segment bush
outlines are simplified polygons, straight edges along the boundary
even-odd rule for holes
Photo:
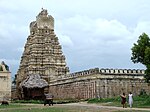
[[[145,90],[146,89],[141,89],[139,96],[147,96],[147,94]]]
[[[53,103],[60,104],[70,103],[74,103],[79,102],[79,100],[73,99],[70,99],[66,100],[55,100],[55,102]]]
[[[106,103],[106,105],[113,106],[122,106],[120,102],[121,100],[121,98],[119,97],[115,97],[113,98],[98,98],[90,99],[89,98],[88,103]],[[150,107],[150,95],[142,95],[138,96],[133,96],[133,106],[136,107]],[[127,100],[128,102],[128,99]]]
[[[11,102],[14,103],[28,103],[39,104],[43,104],[45,102],[42,100],[15,100]],[[56,100],[55,99],[54,104],[59,104],[72,103],[79,102],[79,100],[73,99],[69,99],[67,100]]]
[[[15,100],[11,102],[14,103],[28,103],[39,104],[43,104],[45,102],[41,100]]]
[[[116,97],[112,98],[98,98],[90,99],[89,98],[88,103],[100,103],[113,102],[119,102],[120,101],[120,97]]]
[[[143,100],[145,100],[143,103],[143,105],[148,106],[150,106],[150,96],[146,95],[143,97]]]

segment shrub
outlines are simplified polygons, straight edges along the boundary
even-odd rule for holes
[[[145,90],[146,89],[141,89],[139,96],[147,96],[147,94]]]
[[[114,102],[118,101],[116,102],[120,101],[120,97],[116,97],[112,98],[98,98],[90,99],[89,98],[88,103],[100,103],[110,102]]]
[[[15,100],[11,102],[14,103],[28,103],[39,104],[43,104],[45,102],[41,100]]]

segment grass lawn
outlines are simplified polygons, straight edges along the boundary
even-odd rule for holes
[[[49,107],[47,104],[47,106],[32,104],[34,105],[30,104],[32,105],[18,104],[20,103],[16,104],[13,103],[8,106],[4,106],[0,105],[0,112],[147,112],[149,111],[145,111],[141,110],[143,111],[135,110],[129,110],[123,111],[125,110],[119,111],[120,110],[116,111],[118,110],[109,111],[112,109],[106,108],[107,109],[103,108],[94,107],[86,106],[81,106],[69,105],[71,106],[66,105],[66,106],[59,104],[52,106]]]
[[[25,105],[17,104],[15,104],[11,103],[11,104],[4,106],[6,105],[0,105],[0,109],[9,108],[20,108],[27,107]]]
[[[0,112],[104,112],[99,108],[88,107],[82,106],[84,107],[80,106],[79,107],[75,106],[62,106],[61,104],[56,106],[57,105],[53,106],[48,107],[50,106],[42,106],[44,105],[38,106],[35,105],[31,106],[22,105],[14,104],[16,105],[12,104],[8,106],[0,106],[1,108],[0,107]]]
[[[1,105],[0,106],[0,112],[150,112],[150,111],[142,110],[134,110],[130,109],[122,110],[122,109],[120,110],[107,108],[100,108],[99,106],[97,107],[92,107],[88,105],[89,106],[75,106],[74,104],[70,105],[63,105],[59,104],[52,106],[49,107],[48,105],[46,106],[45,106],[42,104],[38,104],[34,102],[29,103],[31,104],[25,104],[30,102],[28,102],[24,103],[9,103],[11,104],[7,106]],[[96,104],[101,105],[120,107],[122,106],[120,102],[121,101],[120,97],[115,97],[117,98],[110,98],[96,99],[92,99],[88,100],[88,103],[92,103]],[[135,97],[134,98],[134,102],[133,107],[136,108],[150,108],[150,96],[137,96]]]
[[[110,98],[96,99],[91,99],[87,102],[90,103],[99,103],[103,105],[110,106],[116,106],[121,107],[122,106],[121,103],[121,98],[119,97],[115,97],[117,98]],[[133,107],[138,108],[150,108],[150,96],[146,95],[147,96],[139,96],[133,97]],[[127,107],[129,107],[128,102],[127,103]]]
[[[137,110],[126,110],[124,111],[121,110],[117,111],[113,111],[116,112],[149,112],[149,111]]]
[[[17,108],[12,109],[0,110],[0,112],[68,112],[70,111],[66,111],[68,110],[64,108],[54,108],[56,107],[48,108],[34,108],[30,107],[32,108],[27,107],[25,108],[19,108],[15,109]]]

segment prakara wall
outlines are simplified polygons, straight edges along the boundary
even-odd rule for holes
[[[92,69],[84,71],[71,74],[68,76],[61,77],[56,81],[51,82],[49,90],[51,94],[52,93],[53,93],[56,99],[80,99],[97,98],[101,98],[118,96],[124,92],[127,94],[131,91],[134,95],[139,95],[141,91],[145,91],[148,94],[150,94],[150,86],[148,86],[148,84],[144,82],[143,75],[144,77],[144,70],[125,70],[105,69],[101,69],[95,68],[97,69]]]

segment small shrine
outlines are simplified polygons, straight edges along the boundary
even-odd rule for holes
[[[0,85],[3,85],[1,86],[0,87],[0,101],[4,101],[7,100],[7,101],[11,99],[11,72],[9,70],[9,66],[4,63],[6,62],[2,61],[0,65]]]

